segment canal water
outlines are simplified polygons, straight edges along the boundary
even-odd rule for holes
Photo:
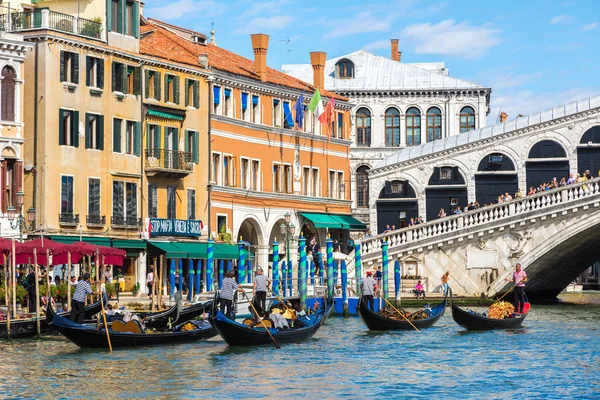
[[[600,398],[598,371],[600,364],[600,306],[580,305],[533,306],[522,329],[510,331],[466,332],[453,322],[449,310],[433,328],[416,332],[369,333],[358,318],[330,318],[313,339],[300,344],[285,345],[278,351],[270,347],[254,348],[230,348],[219,338],[196,344],[132,350],[120,350],[115,352],[82,350],[59,336],[46,337],[42,340],[20,340],[0,343],[0,398],[276,398],[297,398],[307,396],[315,398],[414,398]]]

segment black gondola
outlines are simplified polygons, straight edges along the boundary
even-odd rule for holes
[[[468,330],[477,330],[481,331],[490,330],[513,329],[521,327],[522,324],[528,313],[518,314],[516,313],[511,317],[503,319],[496,319],[488,318],[476,312],[464,310],[453,303],[451,294],[451,299],[452,317],[457,324]],[[529,303],[525,303],[525,309],[529,312]]]
[[[443,301],[434,307],[429,312],[429,317],[424,319],[412,320],[410,321],[411,323],[404,319],[398,320],[389,318],[379,314],[369,309],[366,301],[361,298],[358,303],[357,310],[358,314],[363,322],[369,330],[377,331],[394,330],[414,330],[415,326],[418,330],[428,328],[438,321],[440,317],[444,314],[447,302],[446,296]]]
[[[272,343],[270,338],[265,329],[258,325],[252,328],[228,318],[217,309],[218,297],[215,297],[209,320],[212,325],[229,346],[249,346],[268,345]],[[312,337],[322,325],[326,317],[333,307],[333,299],[329,299],[326,303],[325,307],[321,308],[314,313],[294,320],[296,327],[287,329],[268,328],[277,343],[287,343],[298,342]]]
[[[217,332],[206,320],[200,323],[197,329],[186,331],[155,333],[144,333],[116,332],[110,329],[109,332],[112,348],[129,348],[143,346],[151,346],[194,342],[210,338],[216,336]],[[86,348],[108,348],[108,342],[105,330],[87,325],[81,325],[73,322],[66,318],[56,315],[50,306],[48,307],[46,315],[47,323],[79,347]]]
[[[10,338],[22,338],[35,336],[37,331],[36,317],[21,319],[11,319],[10,324]],[[101,311],[101,305],[99,300],[85,308],[85,320],[88,321],[92,319],[92,317]],[[40,315],[40,333],[47,333],[52,331],[43,315]],[[0,338],[7,339],[7,321],[5,320],[0,321]],[[60,316],[68,318],[72,312],[68,311],[57,314]],[[105,306],[107,303],[107,298],[103,297]]]

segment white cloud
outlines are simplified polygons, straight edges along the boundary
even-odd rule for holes
[[[224,5],[213,0],[178,0],[159,7],[148,7],[144,12],[145,16],[158,19],[160,20],[169,21],[201,15],[203,17],[209,17],[219,15],[224,12],[226,8]]]
[[[381,32],[389,31],[394,19],[393,17],[383,18],[375,14],[370,10],[362,11],[350,18],[337,21],[334,25],[334,28],[325,33],[324,38],[333,38],[362,33]]]
[[[568,15],[565,14],[561,15],[555,16],[550,19],[549,23],[553,25],[570,22],[572,18]]]
[[[479,79],[487,85],[495,90],[500,90],[510,88],[519,87],[537,80],[543,77],[544,73],[540,71],[527,74],[516,74],[513,72],[508,72],[500,70],[495,70],[491,71],[484,71],[479,74]]]
[[[581,29],[584,31],[589,31],[594,30],[598,27],[598,23],[596,22],[594,22],[583,26]]]
[[[275,15],[277,16],[265,17],[256,17],[252,19],[246,24],[235,31],[235,33],[263,33],[269,31],[282,29],[290,25],[294,18],[290,16],[282,15]]]
[[[371,51],[383,49],[388,48],[390,48],[391,45],[390,40],[378,40],[373,42],[372,42],[365,45],[362,49],[366,51]]]
[[[487,50],[501,43],[500,35],[501,31],[488,25],[476,26],[470,26],[467,22],[455,23],[453,19],[449,19],[434,25],[427,23],[410,25],[402,31],[400,36],[403,43],[410,43],[414,45],[414,52],[418,54],[436,54],[461,56],[465,58],[477,58],[485,54]]]

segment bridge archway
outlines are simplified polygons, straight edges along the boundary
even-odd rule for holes
[[[600,176],[600,125],[594,126],[587,130],[581,137],[577,150],[577,155],[578,165],[577,172],[582,173],[588,169],[593,177]]]
[[[518,189],[518,177],[514,162],[506,155],[502,153],[496,152],[486,155],[479,163],[475,177],[475,181],[476,201],[482,205],[492,203],[496,203],[498,198],[501,194],[508,193],[512,196]]]
[[[386,225],[394,226],[398,229],[407,226],[411,218],[418,219],[418,202],[415,191],[411,184],[406,180],[395,180],[393,181],[386,181],[384,187],[381,191],[376,202],[377,214],[377,232],[380,233],[386,229]]]
[[[464,177],[456,166],[440,166],[435,168],[429,180],[428,185],[425,191],[426,203],[426,220],[430,221],[437,218],[441,208],[444,209],[447,215],[453,214],[458,207],[463,208],[467,203],[467,192],[466,181]]]
[[[562,177],[568,178],[569,174],[569,160],[566,152],[562,145],[556,141],[547,139],[538,142],[530,149],[526,164],[526,177],[527,189],[532,186],[537,187],[540,183],[551,182],[555,176],[559,182]]]

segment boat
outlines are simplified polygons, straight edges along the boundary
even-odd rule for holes
[[[568,285],[565,289],[565,290],[567,293],[578,292],[582,292],[583,290],[583,285],[579,284],[575,283],[577,282],[572,282],[572,283]]]
[[[37,317],[27,318],[11,319],[10,324],[10,338],[22,338],[35,336],[37,333]],[[91,322],[92,317],[101,311],[101,306],[100,301],[98,301],[85,307],[85,319],[87,322]],[[40,333],[47,333],[52,331],[43,315],[40,315]],[[7,339],[7,321],[3,319],[0,323],[0,338]],[[72,312],[68,311],[57,314],[63,317],[68,318]],[[104,296],[104,304],[107,304],[108,299]]]
[[[211,311],[210,322],[227,344],[231,346],[250,346],[267,345],[272,344],[271,338],[260,324],[251,329],[246,325],[235,321],[226,317],[223,313],[218,310],[218,293],[215,297]],[[269,328],[269,331],[277,343],[292,343],[301,341],[312,337],[318,330],[333,307],[333,300],[328,298],[326,306],[307,316],[297,318],[294,322],[296,327],[288,329]]]
[[[514,313],[510,318],[498,319],[488,318],[483,315],[470,310],[464,310],[457,306],[452,300],[452,294],[451,297],[451,301],[452,317],[457,324],[468,330],[477,330],[481,331],[490,330],[513,329],[521,327],[523,322],[526,317],[530,307],[530,303],[526,302],[524,305],[525,313]]]
[[[361,298],[358,303],[357,308],[358,315],[369,330],[375,331],[398,330],[406,330],[423,329],[428,328],[435,324],[444,314],[447,303],[446,297],[444,297],[443,301],[429,310],[424,309],[425,312],[429,314],[429,317],[424,319],[416,319],[409,322],[405,319],[393,319],[382,315],[370,309],[366,301]]]
[[[152,346],[185,343],[200,341],[213,337],[217,335],[216,331],[209,322],[205,321],[194,323],[196,329],[184,331],[185,330],[177,331],[177,326],[174,331],[170,331],[151,333],[144,332],[137,323],[132,322],[134,327],[139,327],[137,331],[133,330],[125,331],[117,331],[115,325],[121,321],[114,321],[112,328],[108,330],[111,343],[113,349],[122,348],[129,348],[143,346]],[[78,346],[84,348],[103,348],[108,349],[108,341],[105,329],[101,329],[91,326],[78,324],[68,319],[55,314],[51,307],[48,307],[46,315],[47,323],[72,342]]]

